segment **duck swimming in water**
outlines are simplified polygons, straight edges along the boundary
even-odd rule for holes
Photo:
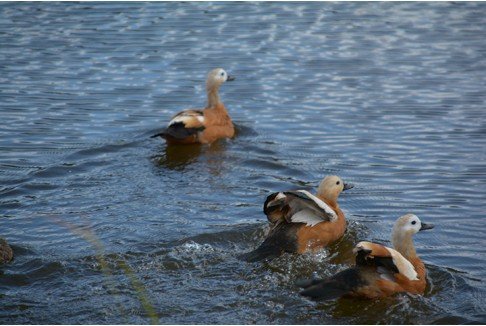
[[[414,294],[423,294],[426,286],[426,269],[421,259],[417,256],[412,237],[419,231],[432,229],[434,225],[423,223],[416,215],[408,214],[399,218],[394,225],[392,233],[392,242],[394,249],[378,244],[370,242],[359,242],[353,250],[356,255],[356,266],[345,270],[327,279],[321,280],[309,280],[301,281],[297,285],[304,288],[301,295],[317,300],[329,300],[344,296],[362,297],[371,299],[389,296],[399,292],[406,292]]]
[[[320,183],[316,196],[304,190],[277,192],[268,196],[264,204],[264,212],[267,216],[271,228],[267,237],[261,245],[255,250],[242,256],[246,261],[256,261],[267,258],[275,258],[284,252],[297,253],[302,253],[308,250],[315,250],[325,247],[342,237],[346,229],[346,222],[345,217],[337,202],[339,196],[342,191],[352,188],[351,184],[346,184],[339,176],[328,176]]]
[[[152,136],[152,138],[157,137],[161,137],[165,139],[168,144],[192,144],[196,143],[207,144],[211,143],[221,138],[232,138],[235,133],[234,125],[223,103],[221,102],[218,91],[220,86],[227,81],[233,81],[234,77],[230,76],[223,68],[217,68],[209,71],[206,82],[206,87],[208,102],[206,108],[199,110],[185,110],[180,112],[173,116],[166,129],[162,132]]]

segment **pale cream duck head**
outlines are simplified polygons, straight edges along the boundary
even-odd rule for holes
[[[322,199],[328,200],[332,203],[337,203],[337,200],[341,192],[350,189],[354,187],[354,185],[345,182],[338,176],[332,175],[330,176],[326,176],[321,182],[318,188],[317,192],[317,196]]]
[[[210,71],[207,76],[206,83],[206,87],[207,91],[208,91],[219,88],[222,84],[228,81],[232,81],[235,79],[234,77],[229,75],[224,69],[220,68],[217,68]]]
[[[405,235],[412,236],[420,231],[431,229],[435,226],[430,224],[423,223],[416,215],[412,214],[406,214],[397,219],[394,225],[392,233],[394,238],[396,236],[400,237]]]
[[[392,232],[392,243],[395,249],[397,250],[405,256],[408,257],[415,255],[415,249],[413,243],[413,236],[420,231],[431,229],[435,226],[434,225],[425,223],[420,220],[416,215],[412,214],[406,214],[397,219],[394,225]]]

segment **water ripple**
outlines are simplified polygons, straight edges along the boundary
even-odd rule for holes
[[[478,3],[95,3],[52,3],[45,5],[24,2],[0,4],[0,183],[1,235],[13,245],[16,260],[0,268],[1,323],[148,323],[147,312],[140,303],[139,292],[119,266],[121,260],[133,269],[162,323],[275,323],[484,323],[484,225],[486,177],[485,152],[485,5]],[[293,281],[316,270],[324,277],[352,265],[351,249],[356,240],[367,239],[389,243],[389,233],[396,217],[409,211],[437,225],[434,232],[417,236],[416,244],[429,269],[430,283],[425,297],[404,296],[371,302],[342,300],[316,305],[298,296]],[[286,255],[269,264],[247,264],[234,258],[261,243],[267,228],[261,205],[271,191],[300,188],[314,190],[325,174],[338,174],[357,186],[341,196],[340,203],[351,224],[343,241],[316,255]],[[204,79],[208,69],[222,66],[238,79],[221,87],[221,95],[237,126],[237,138],[207,147],[199,146],[171,149],[149,136],[159,131],[177,110],[205,106]]]

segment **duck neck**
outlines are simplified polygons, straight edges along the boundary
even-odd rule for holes
[[[318,193],[317,197],[322,200],[328,205],[336,212],[340,211],[339,210],[339,205],[336,199],[333,199],[325,197],[319,196],[319,194]]]
[[[318,189],[317,196],[319,198],[325,202],[334,209],[337,210],[339,207],[337,200],[339,194],[330,192],[323,191],[320,189]]]
[[[212,108],[217,107],[220,102],[219,91],[219,86],[213,85],[211,85],[207,87],[207,95],[208,101],[207,108]]]
[[[408,234],[400,235],[395,234],[392,239],[392,242],[394,249],[401,253],[406,259],[410,260],[410,258],[412,258],[416,257],[416,252],[413,241],[412,235]]]

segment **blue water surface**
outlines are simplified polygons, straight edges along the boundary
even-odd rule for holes
[[[226,323],[304,324],[345,323],[486,323],[485,250],[486,170],[486,4],[477,2],[335,3],[303,2],[267,3],[61,2],[0,2],[0,233],[15,249],[15,261],[0,267],[0,323],[9,324]],[[402,295],[377,301],[346,299],[317,304],[299,296],[294,282],[316,271],[323,278],[353,265],[352,246],[363,238],[388,244],[394,219],[411,211],[437,228],[416,236],[415,244],[428,269],[429,283],[425,296]],[[240,253],[253,249],[263,240],[267,227],[261,204],[272,191],[301,188],[314,189],[327,174],[337,174],[357,187],[341,196],[340,203],[349,221],[348,231],[339,243],[319,253],[300,256],[287,254],[271,262],[253,265],[236,259]],[[205,73],[220,66],[238,79],[221,87],[221,96],[238,128],[237,138],[202,147],[167,148],[161,139],[150,139],[178,110],[205,106]]]

